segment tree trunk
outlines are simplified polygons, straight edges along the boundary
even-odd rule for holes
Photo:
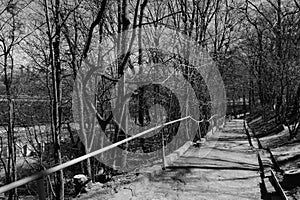
[[[17,180],[16,161],[16,149],[14,131],[14,111],[13,100],[12,100],[10,95],[8,95],[9,113],[8,133],[8,141],[9,155],[9,159],[12,161],[8,163],[11,165],[9,166],[11,174],[9,174],[10,178],[9,179],[9,183],[13,182]],[[16,188],[9,191],[9,199],[11,200],[13,199],[17,199],[17,190]]]
[[[8,103],[8,121],[7,140],[7,144],[8,152],[6,182],[8,184],[12,182],[16,181],[17,177],[16,166],[16,149],[14,131],[14,105],[12,97],[12,93],[11,89],[13,73],[11,68],[10,73],[8,72],[9,68],[8,63],[8,52],[4,52],[4,82],[6,91],[6,96]],[[16,199],[17,197],[17,189],[13,189],[8,192],[9,197],[7,198],[10,200]],[[12,62],[12,67],[13,65],[13,60]]]
[[[50,50],[51,77],[52,83],[52,93],[53,97],[52,108],[52,128],[53,132],[52,132],[54,147],[53,152],[54,150],[54,158],[55,164],[62,164],[61,148],[60,141],[61,134],[62,116],[61,99],[62,101],[61,86],[61,75],[60,52],[60,37],[61,33],[60,10],[60,0],[55,0],[54,11],[54,25],[55,33],[54,42],[51,33],[51,28],[49,15],[48,10],[48,5],[47,0],[44,0],[45,5],[45,9],[46,19],[48,31],[48,35]],[[57,200],[64,200],[64,183],[63,170],[61,170],[55,173],[55,185],[56,183],[55,191]]]
[[[235,101],[235,97],[233,97],[233,106],[232,104],[233,108],[233,114],[234,118],[237,118],[236,111],[236,106],[235,108],[236,104]]]
[[[245,89],[243,89],[243,106],[244,114],[244,118],[246,118],[247,109],[246,102],[246,98]]]

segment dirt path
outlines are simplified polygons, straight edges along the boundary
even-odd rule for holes
[[[203,144],[200,148],[192,147],[179,159],[169,168],[167,169],[158,176],[153,177],[149,180],[145,182],[139,182],[129,185],[122,189],[117,193],[109,197],[102,197],[97,199],[134,200],[158,200],[166,199],[171,200],[175,199],[186,200],[215,200],[219,199],[226,200],[259,199],[261,195],[259,185],[260,180],[258,170],[258,166],[255,151],[250,148],[243,130],[243,121],[239,120],[233,120],[226,125],[223,130],[215,134]],[[92,199],[88,197],[84,199]]]

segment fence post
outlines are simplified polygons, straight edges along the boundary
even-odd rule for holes
[[[197,122],[198,126],[198,131],[197,135],[199,136],[199,141],[202,141],[202,134],[201,130],[200,125],[201,122]],[[204,137],[205,137],[204,133],[203,136]],[[193,139],[193,138],[192,137],[192,139]]]
[[[251,142],[251,137],[246,125],[246,121],[244,119],[244,126],[245,132],[247,136],[249,143],[250,146],[253,147],[252,140]]]
[[[259,152],[257,152],[257,156],[260,169],[262,181],[263,179],[264,177],[265,179],[264,168],[263,163],[261,158]]]
[[[46,196],[44,182],[44,175],[43,177],[37,180],[37,189],[39,200],[46,200]]]
[[[262,193],[262,197],[263,199],[267,191],[264,179],[265,178],[264,169],[263,163],[259,153],[257,150],[257,156],[260,170],[261,184]]]
[[[260,149],[264,149],[263,148],[258,136],[256,135],[255,131],[252,131],[254,136],[256,139],[258,144],[258,148]]]
[[[214,122],[212,117],[211,122],[212,134],[213,136],[214,133],[214,129],[213,131],[214,126]]]
[[[278,172],[283,172],[283,171],[280,167],[277,161],[271,151],[269,147],[267,149],[268,153],[269,152],[271,159],[272,162],[275,170]]]
[[[248,129],[244,130],[246,131],[246,133],[250,146],[253,147],[253,146],[250,135]]]

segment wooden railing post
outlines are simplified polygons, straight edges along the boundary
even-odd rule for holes
[[[199,137],[199,141],[202,141],[202,135],[200,125],[201,122],[196,122],[198,125],[198,129],[199,133],[197,133]],[[204,137],[205,137],[204,133],[203,136]]]
[[[264,149],[263,148],[258,136],[256,135],[255,131],[252,131],[254,136],[256,139],[258,144],[258,148],[260,149]]]
[[[211,122],[212,132],[213,135],[214,133],[214,129],[213,131],[214,124],[213,117],[211,120],[212,124]]]
[[[272,153],[269,147],[267,149],[268,153],[269,152],[271,159],[272,162],[275,170],[278,172],[283,172],[283,171],[280,167],[280,166]]]
[[[253,147],[252,140],[251,142],[251,137],[246,125],[246,121],[244,119],[244,126],[245,132],[247,136],[248,140],[250,146]]]
[[[265,179],[264,166],[262,160],[260,156],[259,152],[257,152],[257,156],[260,169],[260,174],[263,182],[264,177]]]
[[[265,195],[267,191],[265,182],[264,177],[265,179],[264,166],[262,160],[258,151],[257,152],[257,157],[259,165],[261,181],[261,185],[260,183],[262,192],[262,198],[264,198],[264,194]]]
[[[250,135],[248,129],[244,130],[246,131],[246,133],[249,143],[249,144],[252,148],[253,146]]]

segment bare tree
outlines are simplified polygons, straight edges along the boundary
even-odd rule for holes
[[[3,74],[3,80],[5,87],[5,93],[7,104],[7,142],[8,154],[7,158],[1,158],[4,165],[5,165],[6,179],[7,184],[17,180],[16,143],[15,138],[16,138],[14,130],[15,125],[14,120],[15,109],[14,108],[14,100],[16,92],[13,86],[14,76],[15,70],[17,70],[18,61],[16,61],[15,52],[17,52],[20,44],[27,35],[24,30],[24,25],[22,21],[22,16],[24,11],[31,1],[20,1],[18,2],[11,0],[7,1],[1,1],[1,7],[0,36],[0,42],[1,50],[0,54],[1,60],[1,70]],[[17,199],[17,191],[18,190],[14,189],[9,192],[9,199]]]

